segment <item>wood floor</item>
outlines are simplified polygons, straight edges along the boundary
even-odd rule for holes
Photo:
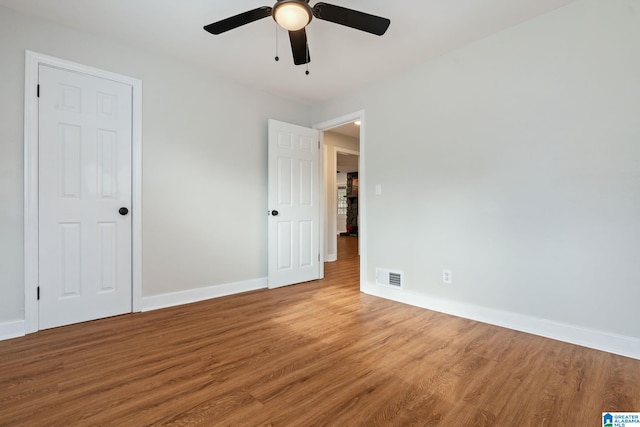
[[[397,426],[420,425],[461,426],[601,426],[601,411],[640,411],[640,361],[420,309],[362,294],[358,290],[356,238],[341,237],[339,261],[326,265],[326,279],[270,291],[265,290],[141,314],[133,314],[44,331],[21,338],[0,342],[0,425],[5,426],[138,426],[149,425],[312,426]]]

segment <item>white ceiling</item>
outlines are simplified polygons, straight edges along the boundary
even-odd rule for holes
[[[404,1],[378,0],[330,0],[329,3],[389,18],[392,24],[386,34],[380,37],[314,18],[307,29],[311,60],[309,66],[310,76],[305,75],[305,66],[293,66],[287,33],[281,29],[277,31],[273,19],[267,18],[216,36],[207,33],[201,28],[207,24],[261,6],[273,6],[274,0],[0,0],[0,5],[110,39],[116,42],[175,57],[205,67],[215,73],[256,88],[310,104],[325,101],[441,54],[567,4],[574,0],[408,0]],[[280,61],[274,61],[277,32]]]

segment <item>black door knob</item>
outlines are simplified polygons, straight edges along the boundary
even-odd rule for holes
[[[129,210],[125,207],[121,207],[118,212],[122,215],[123,215],[123,216],[128,214]]]
[[[276,216],[280,213],[276,210],[272,210],[272,213],[271,211],[272,216]]]

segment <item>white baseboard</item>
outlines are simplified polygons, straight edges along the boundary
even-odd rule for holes
[[[631,337],[612,334],[526,315],[443,299],[426,296],[375,284],[365,283],[363,287],[363,292],[372,295],[415,306],[451,315],[528,333],[628,357],[640,360],[640,339]]]
[[[0,323],[0,340],[5,340],[25,336],[26,332],[24,320],[13,321]]]
[[[327,255],[324,261],[327,262],[333,262],[337,261],[337,254],[327,254]]]
[[[266,278],[261,278],[252,280],[206,287],[152,296],[142,298],[142,310],[143,312],[206,300],[234,294],[267,288],[268,283]]]

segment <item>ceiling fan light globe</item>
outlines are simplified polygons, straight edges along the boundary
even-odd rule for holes
[[[297,31],[305,28],[311,19],[311,12],[306,3],[302,3],[295,1],[290,1],[286,2],[282,2],[276,5],[273,15],[275,20],[280,26],[289,31]]]

